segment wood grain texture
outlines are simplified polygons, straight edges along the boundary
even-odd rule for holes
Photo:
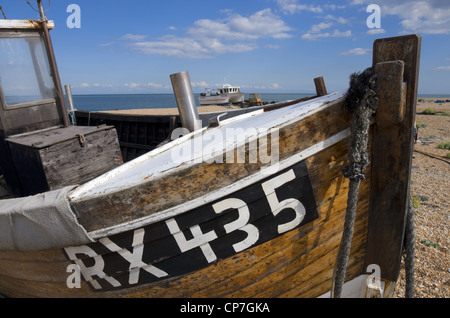
[[[20,182],[22,195],[30,195],[60,188],[65,186],[82,184],[122,164],[122,160],[116,132],[114,128],[108,127],[99,128],[95,127],[77,127],[72,126],[65,128],[56,128],[23,135],[11,136],[7,140],[16,171]],[[80,144],[80,137],[84,140],[84,144]]]
[[[0,252],[0,267],[2,271],[0,278],[0,292],[11,296],[68,297],[227,297],[316,297],[330,289],[333,267],[343,227],[348,187],[348,182],[339,171],[346,162],[348,140],[344,140],[332,147],[323,151],[308,159],[311,180],[315,189],[321,189],[314,192],[317,202],[319,219],[262,244],[215,263],[199,271],[167,280],[124,290],[101,293],[93,292],[84,281],[81,289],[67,289],[66,280],[69,274],[64,271],[70,263],[61,251],[50,251],[22,253],[18,252]],[[362,183],[356,223],[347,280],[362,273],[367,223],[367,213],[369,201],[369,179]]]
[[[184,168],[180,166],[175,173],[168,175],[163,179],[145,180],[138,186],[114,193],[105,198],[89,199],[72,203],[80,214],[79,221],[87,230],[91,231],[115,225],[149,215],[178,205],[229,185],[255,173],[268,164],[256,163],[227,163],[224,159],[224,163],[201,163],[192,167]],[[349,120],[343,110],[343,101],[341,99],[331,103],[324,111],[318,112],[286,127],[279,130],[279,144],[274,143],[275,147],[279,146],[279,157],[280,161],[289,157],[349,127]],[[245,152],[248,157],[248,148]]]
[[[399,273],[405,225],[410,193],[409,189],[413,144],[418,78],[418,71],[420,55],[420,35],[408,36],[378,40],[374,42],[374,55],[373,59],[374,67],[379,67],[381,84],[391,89],[380,91],[380,113],[373,131],[373,135],[372,194],[370,213],[366,265],[375,264],[380,265],[382,278],[391,281],[396,281]],[[401,100],[404,95],[402,82],[406,82],[406,101]],[[377,63],[388,61],[403,61],[381,65]],[[401,64],[405,66],[401,71]],[[396,98],[392,98],[395,94]]]

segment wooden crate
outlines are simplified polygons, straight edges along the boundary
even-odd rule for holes
[[[70,126],[63,128],[53,128],[20,135],[10,136],[7,140],[21,188],[21,195],[30,195],[71,185],[81,184],[114,168],[123,163],[116,131],[113,126],[91,127]]]

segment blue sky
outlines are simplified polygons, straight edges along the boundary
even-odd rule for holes
[[[323,76],[329,92],[348,88],[349,73],[362,70],[371,65],[373,41],[378,38],[417,33],[422,36],[422,49],[419,88],[421,94],[450,94],[450,0],[352,0],[330,1],[272,0],[166,0],[162,1],[142,0],[117,1],[107,0],[52,0],[46,16],[55,22],[55,28],[51,32],[62,83],[71,85],[74,94],[130,93],[172,93],[169,74],[188,71],[195,92],[201,92],[206,87],[214,87],[226,82],[240,86],[244,92],[279,93],[308,93],[314,91],[313,77]],[[38,14],[29,7],[25,0],[4,0],[0,2],[8,19],[38,18]],[[368,4],[377,4],[381,9],[381,28],[370,29],[366,21],[372,12],[366,12]],[[66,12],[70,4],[77,4],[80,9],[80,28],[69,28],[66,21],[73,11]],[[45,9],[49,4],[49,0],[43,0]],[[35,6],[35,0],[28,1]]]

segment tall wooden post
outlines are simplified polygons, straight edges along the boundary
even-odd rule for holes
[[[59,110],[62,121],[62,125],[67,128],[70,124],[69,123],[68,113],[65,102],[64,95],[58,70],[54,53],[53,47],[50,36],[47,23],[47,19],[45,16],[42,4],[42,0],[37,0],[38,5],[41,18],[41,24],[44,35],[44,39],[50,67],[55,88],[57,95],[57,103],[59,107]]]
[[[418,34],[399,37],[382,39],[374,41],[373,56],[373,65],[377,70],[379,78],[379,83],[382,87],[373,133],[371,184],[372,189],[365,263],[365,268],[372,263],[380,267],[382,279],[395,282],[399,274],[403,242],[410,191],[409,187],[412,158],[415,114],[416,107],[421,38]]]

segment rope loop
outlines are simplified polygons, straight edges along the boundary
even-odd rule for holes
[[[342,170],[344,176],[352,180],[361,180],[365,179],[365,171],[369,163],[369,155],[367,151],[368,132],[372,115],[376,112],[378,106],[377,85],[377,74],[372,68],[368,68],[360,73],[353,73],[350,77],[350,87],[345,96],[345,108],[346,112],[353,113],[353,119],[351,127],[351,140],[348,164]]]

